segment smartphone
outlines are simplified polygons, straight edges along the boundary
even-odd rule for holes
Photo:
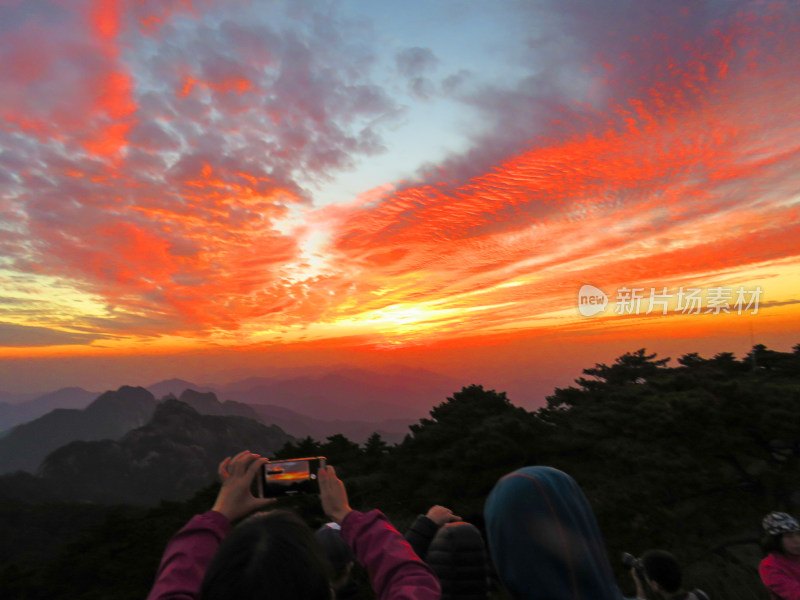
[[[282,460],[273,460],[261,466],[260,475],[257,479],[257,495],[265,498],[312,493],[318,493],[317,473],[326,463],[326,457],[307,457]]]

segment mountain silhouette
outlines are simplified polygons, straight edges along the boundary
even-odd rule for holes
[[[118,440],[76,441],[60,448],[47,456],[38,472],[39,477],[65,499],[104,503],[151,504],[164,499],[184,499],[214,481],[219,461],[245,448],[268,457],[292,438],[276,426],[267,426],[247,417],[203,415],[185,403],[169,397],[159,404],[148,423],[127,433]]]
[[[0,474],[19,470],[34,472],[46,455],[63,445],[76,440],[118,439],[127,432],[146,423],[152,415],[157,403],[152,394],[143,388],[124,386],[117,390],[105,392],[84,409],[56,409],[30,422],[19,425],[0,441]]]
[[[228,400],[221,403],[213,392],[200,392],[193,389],[185,389],[180,395],[179,400],[184,403],[187,404],[202,414],[222,416],[240,416],[250,418],[256,420],[260,420],[256,411],[250,406],[244,403]],[[271,424],[266,421],[265,424]]]
[[[321,441],[332,435],[341,434],[356,443],[363,444],[374,433],[379,433],[384,441],[390,444],[399,443],[409,432],[409,419],[392,419],[376,421],[334,420],[317,419],[304,415],[283,407],[263,404],[249,405],[257,414],[261,422],[278,425],[290,435],[301,438],[309,436]]]
[[[13,404],[9,403],[0,403],[0,432],[4,432],[19,424],[33,420],[55,409],[61,408],[68,409],[83,409],[94,399],[98,396],[98,392],[91,392],[79,387],[67,387],[37,397]]]
[[[200,392],[212,392],[216,391],[213,386],[201,385],[178,378],[171,378],[173,379],[164,380],[145,387],[149,391],[158,399],[162,399],[170,395],[179,397],[183,391],[189,389],[196,390]]]
[[[250,404],[270,405],[287,408],[315,419],[328,420],[343,420],[380,421],[398,419],[409,421],[425,416],[430,408],[458,387],[451,378],[420,369],[413,370],[413,376],[402,370],[394,372],[380,373],[353,368],[337,370],[323,375],[274,380],[261,380],[252,388],[244,389],[238,384],[228,385],[217,392],[222,396]]]

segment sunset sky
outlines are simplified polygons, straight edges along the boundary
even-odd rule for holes
[[[785,352],[800,341],[800,5],[797,1],[693,0],[418,0],[402,2],[287,0],[0,0],[0,390],[18,392],[78,385],[96,391],[177,376],[204,382],[222,381],[272,368],[333,364],[421,366],[493,388],[543,390],[568,383],[586,367],[641,347],[675,358],[687,352],[745,354],[754,341]],[[607,310],[588,317],[580,313],[578,293],[587,284],[608,295]],[[703,304],[690,311],[682,300],[691,289]],[[641,304],[624,303],[625,290],[640,290]]]

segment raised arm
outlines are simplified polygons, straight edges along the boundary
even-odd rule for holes
[[[352,548],[358,560],[367,570],[373,587],[379,600],[438,600],[441,596],[439,583],[432,571],[415,553],[408,543],[383,514],[376,510],[365,513],[352,510],[349,505],[346,490],[342,481],[337,478],[333,467],[329,466],[319,472],[319,478],[322,506],[327,515],[342,525],[342,536]]]
[[[146,600],[194,600],[198,598],[203,577],[219,545],[231,528],[231,523],[274,501],[274,499],[260,499],[252,496],[250,486],[258,468],[267,460],[249,452],[243,452],[221,462],[218,468],[219,477],[222,484],[212,510],[192,518],[168,543],[159,567],[154,585]]]

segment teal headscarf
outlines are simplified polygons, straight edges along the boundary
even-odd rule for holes
[[[498,481],[485,503],[484,513],[489,547],[492,559],[502,581],[514,598],[528,600],[621,600],[622,596],[615,581],[596,519],[586,497],[574,479],[565,473],[549,467],[537,466],[522,468],[505,476]]]

